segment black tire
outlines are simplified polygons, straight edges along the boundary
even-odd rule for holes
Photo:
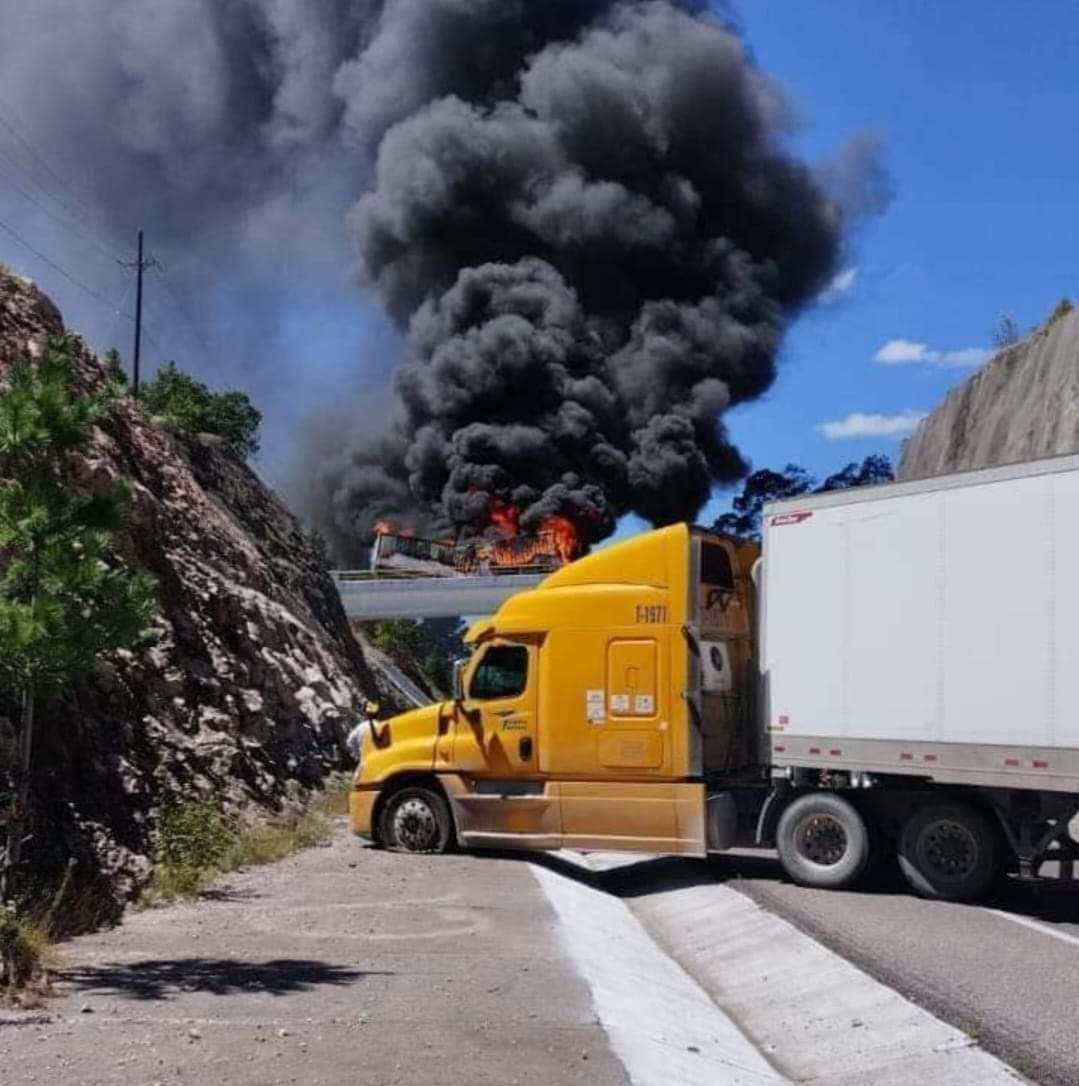
[[[389,797],[379,817],[379,838],[384,847],[393,851],[426,854],[441,854],[450,850],[454,842],[454,826],[448,805],[443,795],[433,789],[417,786],[406,786]]]
[[[919,896],[935,900],[966,901],[982,895],[998,879],[1000,868],[1000,850],[997,832],[990,820],[978,810],[961,804],[948,804],[928,807],[915,811],[906,822],[900,836],[898,852],[899,866],[907,882]]]
[[[782,866],[791,879],[803,886],[831,889],[847,887],[856,881],[864,871],[870,858],[870,834],[864,818],[850,802],[835,794],[820,792],[800,796],[785,809],[779,821],[776,837],[777,848]]]

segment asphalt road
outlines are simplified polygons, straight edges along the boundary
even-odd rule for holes
[[[38,1013],[0,1014],[0,1082],[7,1086],[35,1083],[106,1084],[333,1084],[597,1084],[623,1086],[629,1081],[596,1017],[589,989],[564,952],[559,921],[526,863],[470,857],[401,857],[367,848],[343,831],[330,848],[312,850],[277,865],[230,877],[208,900],[131,914],[119,928],[76,939],[63,947],[62,997]]]
[[[712,882],[725,883],[775,913],[944,1020],[979,1039],[981,1045],[1042,1086],[1076,1086],[1079,1082],[1079,888],[1045,887],[1036,892],[1026,887],[1005,886],[994,900],[975,906],[922,901],[908,893],[898,876],[886,876],[862,891],[834,892],[807,890],[786,880],[776,860],[732,855],[704,862],[676,859],[661,860],[604,875],[606,888],[631,898],[681,886]]]

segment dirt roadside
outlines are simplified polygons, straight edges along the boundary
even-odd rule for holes
[[[64,947],[63,997],[42,1012],[0,1015],[0,1080],[4,1083],[198,1083],[407,1084],[556,1083],[625,1084],[628,1080],[597,1020],[587,986],[564,956],[554,913],[525,863],[507,858],[395,856],[366,847],[342,830],[330,847],[309,851],[275,866],[230,876],[205,901],[132,914],[119,929],[77,939]]]

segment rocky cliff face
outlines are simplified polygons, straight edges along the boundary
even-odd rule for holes
[[[923,421],[905,445],[898,470],[899,479],[911,479],[1079,451],[1079,309],[1072,312],[999,353],[967,381],[949,393],[943,404]]]
[[[129,397],[120,400],[98,430],[92,454],[71,461],[72,483],[89,492],[122,477],[134,494],[129,529],[118,540],[118,551],[129,565],[156,575],[162,616],[155,638],[137,652],[121,652],[101,660],[94,674],[43,710],[36,759],[37,819],[32,853],[45,878],[75,854],[77,880],[96,891],[105,914],[117,911],[145,872],[152,815],[168,795],[215,794],[227,802],[275,805],[293,780],[312,787],[343,760],[343,738],[374,685],[329,578],[294,518],[239,458],[215,438],[173,436],[151,423]],[[0,274],[0,381],[16,358],[38,355],[47,336],[64,330],[58,309],[28,282]],[[88,390],[106,380],[100,361],[76,339],[75,382]],[[14,732],[0,705],[0,777]]]

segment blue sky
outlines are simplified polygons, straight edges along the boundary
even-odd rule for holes
[[[836,300],[807,312],[793,327],[785,345],[779,381],[767,397],[727,416],[734,437],[756,466],[780,466],[792,460],[821,475],[872,452],[897,453],[898,438],[827,439],[816,427],[859,413],[895,418],[931,409],[972,370],[951,352],[988,347],[999,313],[1011,313],[1023,331],[1042,320],[1061,296],[1079,294],[1079,215],[1075,206],[1079,179],[1079,8],[1070,0],[1040,0],[1021,6],[1001,0],[867,3],[862,0],[740,0],[734,8],[759,65],[785,85],[802,121],[793,143],[812,161],[826,156],[854,131],[871,130],[882,137],[897,193],[889,211],[855,238],[843,268],[857,270],[850,285]],[[873,360],[882,347],[897,339],[926,348],[893,347],[890,356],[924,355],[928,362],[884,365]],[[700,519],[727,505],[730,494],[718,497]]]

